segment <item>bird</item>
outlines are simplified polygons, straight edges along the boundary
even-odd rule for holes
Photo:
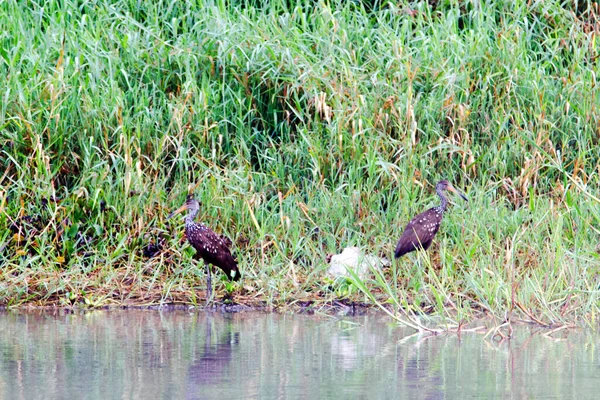
[[[435,236],[439,229],[444,213],[446,210],[448,202],[444,192],[448,190],[457,194],[466,201],[468,201],[467,197],[454,188],[447,180],[441,180],[436,185],[436,192],[441,201],[439,205],[431,208],[413,218],[406,226],[397,244],[394,254],[396,259],[408,253],[418,249],[427,250],[430,246]]]
[[[207,304],[209,304],[212,296],[212,288],[210,266],[211,264],[221,269],[227,276],[231,280],[238,281],[241,276],[237,263],[230,250],[231,242],[227,237],[217,234],[204,224],[194,222],[195,219],[200,209],[200,203],[195,199],[193,195],[188,195],[185,203],[176,210],[170,213],[166,218],[169,219],[183,211],[189,211],[185,218],[185,235],[189,243],[196,251],[195,258],[203,260],[206,268],[207,282]]]

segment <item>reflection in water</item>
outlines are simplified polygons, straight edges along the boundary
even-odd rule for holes
[[[203,398],[203,392],[202,388],[209,384],[217,385],[226,383],[229,379],[229,365],[232,359],[232,353],[236,350],[239,339],[239,333],[232,331],[232,326],[231,319],[226,315],[220,325],[216,340],[213,344],[212,338],[214,326],[213,321],[213,316],[209,314],[205,316],[206,330],[204,341],[204,351],[198,358],[194,359],[192,363],[189,367],[187,376],[186,397],[192,399],[199,398]]]
[[[593,398],[600,375],[600,359],[595,351],[598,336],[581,332],[560,332],[565,341],[548,338],[537,331],[524,328],[516,330],[515,339],[498,343],[474,334],[440,336],[414,335],[412,331],[392,326],[384,316],[341,318],[246,313],[230,315],[180,311],[96,311],[74,314],[58,311],[54,313],[0,313],[0,399],[84,398],[91,399],[119,398],[126,399],[183,398],[192,399],[269,398],[470,398],[508,397],[521,398]]]

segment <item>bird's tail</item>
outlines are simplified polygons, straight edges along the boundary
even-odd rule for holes
[[[223,269],[226,274],[230,280],[237,281],[241,278],[241,274],[238,268],[237,261],[231,256],[230,260],[226,264]]]
[[[236,281],[237,281],[241,278],[241,274],[239,270],[236,265],[228,274],[228,276],[231,280]]]
[[[406,249],[404,249],[404,247],[400,241],[399,241],[394,252],[394,256],[396,259],[401,257],[402,256],[407,253]]]
[[[403,255],[400,250],[401,249],[397,248],[396,249],[394,253],[394,256],[396,259],[402,256]]]

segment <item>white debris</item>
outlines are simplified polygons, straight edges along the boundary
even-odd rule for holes
[[[389,260],[369,254],[365,254],[357,247],[348,247],[343,250],[341,254],[331,256],[330,267],[327,272],[334,277],[349,277],[351,276],[347,269],[353,269],[360,279],[364,279],[371,268],[378,268],[392,265]]]

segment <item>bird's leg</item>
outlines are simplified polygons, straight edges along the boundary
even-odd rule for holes
[[[211,273],[209,263],[205,262],[207,287],[206,292],[207,293],[206,298],[206,306],[209,306],[212,299],[212,290]]]

